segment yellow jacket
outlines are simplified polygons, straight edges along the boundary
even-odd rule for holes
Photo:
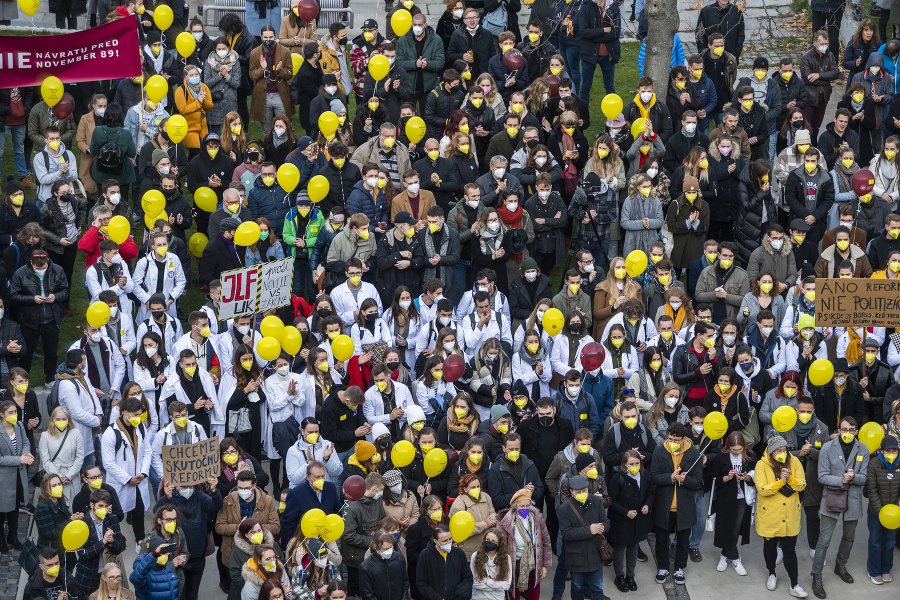
[[[201,143],[208,131],[206,112],[213,108],[213,101],[209,90],[205,83],[200,83],[202,91],[206,99],[201,103],[192,93],[185,83],[176,88],[174,95],[175,104],[178,111],[185,119],[188,125],[188,132],[183,141],[185,148],[197,149],[201,147]]]
[[[777,475],[767,451],[755,467],[754,480],[757,491],[756,514],[755,524],[757,533],[764,538],[795,536],[799,534],[801,523],[801,505],[799,492],[786,497],[778,491],[785,485],[780,477],[780,468]],[[796,492],[803,491],[807,485],[803,467],[799,459],[788,453],[790,476],[787,484]]]
[[[337,52],[328,45],[329,38],[327,34],[320,40],[319,44],[322,53],[320,64],[323,74],[335,74],[337,80],[337,84],[340,94],[347,94],[350,90],[345,90],[342,83],[341,70],[341,64],[338,57]],[[345,61],[349,68],[349,56],[345,47],[343,50]]]

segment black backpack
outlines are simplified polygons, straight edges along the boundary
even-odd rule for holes
[[[122,173],[124,169],[123,153],[117,142],[123,130],[119,130],[113,140],[108,139],[99,149],[96,160],[98,169],[108,174],[117,175]]]

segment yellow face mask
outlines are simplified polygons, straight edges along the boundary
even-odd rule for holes
[[[478,500],[480,496],[481,490],[482,489],[479,487],[468,490],[467,494],[473,498],[473,499]]]
[[[330,368],[327,361],[324,361],[318,365],[317,369],[325,373],[329,372]]]
[[[306,440],[309,444],[313,444],[313,445],[318,441],[319,435],[318,433],[314,432],[315,433],[311,433],[306,436]]]
[[[802,144],[797,146],[797,148],[801,154],[804,154],[809,147],[810,147],[809,144]]]
[[[513,138],[517,136],[518,134],[518,129],[513,127],[506,128],[506,130],[509,137]]]
[[[175,419],[175,422],[178,427],[183,428],[186,426],[188,420],[187,417],[179,417]]]
[[[472,98],[474,99],[470,99],[470,103],[476,108],[480,108],[483,103],[483,99],[481,98]]]
[[[24,195],[22,194],[17,194],[13,196],[12,195],[11,200],[13,204],[14,205],[18,207],[22,206],[24,202]]]
[[[410,227],[405,231],[404,232],[404,236],[408,238],[413,238],[416,232],[416,231],[414,227]],[[434,231],[431,232],[434,233]]]
[[[298,208],[298,213],[302,216],[300,217],[305,217],[310,213],[310,209],[308,208]]]
[[[864,94],[862,93],[853,93],[851,97],[854,102],[858,104],[862,102],[864,98]]]
[[[312,487],[321,492],[324,488],[325,479],[320,479],[312,482]]]
[[[777,454],[772,457],[778,462],[784,463],[787,457],[787,452],[785,451]]]
[[[236,135],[240,135],[240,134],[242,130],[242,126],[239,124],[231,126],[231,132]]]
[[[868,203],[871,202],[873,197],[871,193],[869,193],[859,197],[860,201],[864,203]]]
[[[441,153],[437,150],[431,150],[433,151],[428,151],[427,154],[430,160],[435,161],[439,158],[440,154]]]
[[[703,169],[707,169],[709,165],[708,159],[702,159],[702,160],[698,162],[698,168],[702,170]]]
[[[798,244],[802,244],[804,241],[806,236],[804,235],[794,235],[793,237],[795,242]]]
[[[806,424],[810,421],[812,417],[812,413],[799,413],[798,415],[798,419],[801,423]]]
[[[60,565],[54,565],[54,566],[47,568],[45,572],[48,576],[53,577],[58,577],[60,570]]]
[[[766,75],[766,71],[764,70],[757,70],[753,72],[758,81],[762,81],[765,77]]]
[[[586,453],[590,452],[591,448],[592,447],[588,444],[583,444],[578,446],[578,449],[579,453]]]
[[[640,465],[634,465],[636,466],[631,466],[627,467],[628,472],[632,475],[637,476],[641,469]]]
[[[661,285],[665,286],[669,284],[670,279],[670,275],[662,275],[657,277],[657,279]]]
[[[848,444],[853,442],[854,438],[854,434],[847,432],[845,432],[840,434],[841,439],[844,443]]]
[[[849,169],[853,164],[854,160],[852,159],[844,159],[840,162],[844,167]]]
[[[432,520],[438,523],[442,522],[443,512],[439,510],[437,510],[430,513],[429,516]]]
[[[650,362],[650,366],[651,368],[654,372],[658,371],[661,367],[662,363],[658,360],[655,360]]]
[[[884,150],[885,157],[889,160],[892,160],[896,155],[896,151],[890,150]]]
[[[614,338],[616,339],[611,338],[611,342],[614,347],[617,348],[621,348],[624,342],[624,338]]]
[[[129,422],[132,426],[133,427],[138,427],[141,423],[140,417],[130,417]]]
[[[252,544],[257,545],[261,544],[264,539],[264,535],[261,531],[251,535],[250,540]]]
[[[167,564],[168,560],[168,555],[166,554],[162,554],[164,555],[160,555],[156,560],[156,563],[161,566],[165,566]]]
[[[416,431],[421,431],[424,427],[424,421],[420,421],[412,424],[411,427]]]
[[[686,86],[686,82],[681,81],[683,82],[675,82],[675,86],[677,90],[683,91],[684,90]]]
[[[898,239],[899,236],[900,238],[900,229],[890,229],[888,233],[894,239]]]
[[[218,153],[218,148],[210,148],[212,149],[207,149],[207,153],[211,159],[215,159]]]
[[[441,371],[440,371],[435,370],[431,372],[432,376],[435,380],[441,380],[443,375]]]
[[[888,266],[892,272],[896,273],[900,272],[900,263],[896,262],[891,262]]]
[[[574,134],[575,130],[575,128],[573,127],[565,127],[564,130],[567,135],[571,136]]]
[[[62,485],[59,485],[51,487],[50,491],[53,498],[61,498],[63,494],[63,487]]]
[[[388,138],[384,138],[383,143],[384,147],[390,149],[393,147],[396,141],[394,137],[386,137]]]
[[[68,421],[66,420],[59,420],[61,421],[56,421],[55,424],[56,428],[60,431],[64,431],[68,426]]]
[[[376,387],[380,392],[384,392],[386,390],[387,386],[387,381],[379,381],[375,382]]]
[[[577,295],[577,294],[580,289],[580,284],[569,284],[568,286],[569,292],[570,290],[573,295]]]
[[[728,393],[731,389],[731,384],[718,384],[719,390],[724,394]]]
[[[471,71],[466,71],[462,72],[461,76],[463,80],[471,80],[472,75]]]
[[[468,410],[464,408],[455,407],[454,409],[454,413],[458,419],[464,418],[468,413]]]
[[[624,268],[615,268],[614,273],[615,277],[619,279],[623,279],[625,278],[627,274],[627,270]]]
[[[469,128],[468,124],[463,124],[459,126],[459,131],[463,133],[468,134],[469,132]]]
[[[520,451],[514,450],[507,452],[507,457],[509,461],[514,463],[517,462],[520,456]]]
[[[724,46],[720,46],[722,47],[716,47],[712,49],[713,54],[717,57],[721,57],[724,53]]]
[[[338,116],[339,125],[342,126],[344,126],[346,122],[347,118],[346,116]]]
[[[284,511],[286,507],[286,506],[285,502],[279,502],[278,510],[279,514],[282,514]]]
[[[703,69],[696,69],[698,70],[693,70],[691,73],[694,78],[696,79],[700,79],[703,73]]]
[[[639,149],[640,153],[646,155],[648,154],[651,148],[651,146],[646,144],[639,147]]]
[[[696,200],[697,196],[697,193],[685,193],[685,197],[688,201],[692,203]]]
[[[806,163],[805,162],[804,167],[807,172],[811,174],[812,173],[818,168],[818,164],[816,163]]]
[[[605,149],[598,149],[597,153],[599,158],[601,159],[605,158],[609,155],[609,151]]]
[[[594,467],[590,469],[585,473],[585,474],[588,479],[596,479],[598,476],[598,470]]]
[[[586,492],[583,492],[575,494],[575,498],[578,502],[583,504],[587,501],[588,497],[588,493]]]
[[[376,101],[369,101],[367,104],[371,112],[372,111],[376,111],[379,107],[380,103]]]
[[[624,421],[624,425],[629,429],[634,429],[638,424],[638,419],[634,417],[629,417],[631,418],[626,418]]]
[[[468,144],[462,144],[458,146],[459,151],[463,154],[466,155],[469,153],[470,145]]]
[[[558,67],[552,67],[551,66],[550,71],[552,75],[556,75],[558,76],[562,71],[562,69]]]
[[[763,293],[768,294],[773,288],[773,284],[769,283],[762,283],[761,285],[760,283],[760,288]]]
[[[534,354],[538,351],[539,347],[539,343],[533,343],[529,344],[526,344],[526,348],[529,353]]]
[[[511,108],[514,112],[518,114],[524,111],[524,106],[520,103],[512,103]]]
[[[898,455],[897,453],[890,453],[892,454],[882,453],[883,456],[888,463],[891,464],[897,459]]]
[[[102,478],[98,478],[96,479],[90,480],[89,485],[92,489],[101,489],[103,483]]]
[[[468,460],[469,460],[474,464],[480,464],[483,458],[483,454],[479,453],[473,453],[468,455]]]
[[[434,223],[429,223],[428,227],[430,232],[430,233],[434,234],[435,233],[439,230],[441,229],[441,225]]]
[[[197,368],[198,367],[195,366],[191,367],[184,367],[183,370],[188,377],[193,377],[196,372]]]
[[[364,31],[363,34],[364,38],[366,42],[370,42],[375,39],[375,34],[369,31]]]
[[[850,244],[849,240],[840,240],[836,242],[836,245],[840,251],[845,251],[848,249]]]
[[[753,100],[746,100],[741,102],[741,104],[744,109],[748,111],[752,109],[754,102]]]
[[[507,424],[503,424],[496,427],[496,428],[498,432],[504,435],[508,432],[509,427]]]
[[[343,168],[344,165],[346,161],[346,158],[334,158],[333,161],[336,167],[339,169]]]
[[[664,340],[668,342],[672,337],[674,332],[670,331],[661,331],[660,334],[662,336]]]
[[[528,38],[531,43],[536,43],[540,40],[540,35],[536,33],[528,33]]]
[[[640,188],[640,192],[642,196],[646,197],[650,197],[649,196],[651,192],[651,188],[649,187],[643,187],[645,188]]]
[[[95,508],[94,511],[95,515],[102,521],[104,519],[108,512],[108,508]]]
[[[231,452],[223,454],[222,458],[225,463],[230,466],[235,465],[238,461],[238,456],[237,452]]]
[[[666,445],[669,450],[674,453],[679,451],[681,447],[681,444],[674,442],[667,442]]]

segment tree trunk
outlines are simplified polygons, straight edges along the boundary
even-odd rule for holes
[[[647,0],[645,11],[649,25],[645,51],[644,75],[653,79],[657,102],[665,103],[665,99],[668,88],[669,73],[671,69],[671,55],[674,41],[674,35],[678,32],[680,24],[677,0]]]

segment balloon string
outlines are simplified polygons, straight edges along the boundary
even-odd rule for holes
[[[694,468],[693,467],[704,457],[704,452],[711,444],[713,440],[711,438],[707,438],[706,446],[700,448],[700,455],[696,461],[687,469],[687,473]]]

